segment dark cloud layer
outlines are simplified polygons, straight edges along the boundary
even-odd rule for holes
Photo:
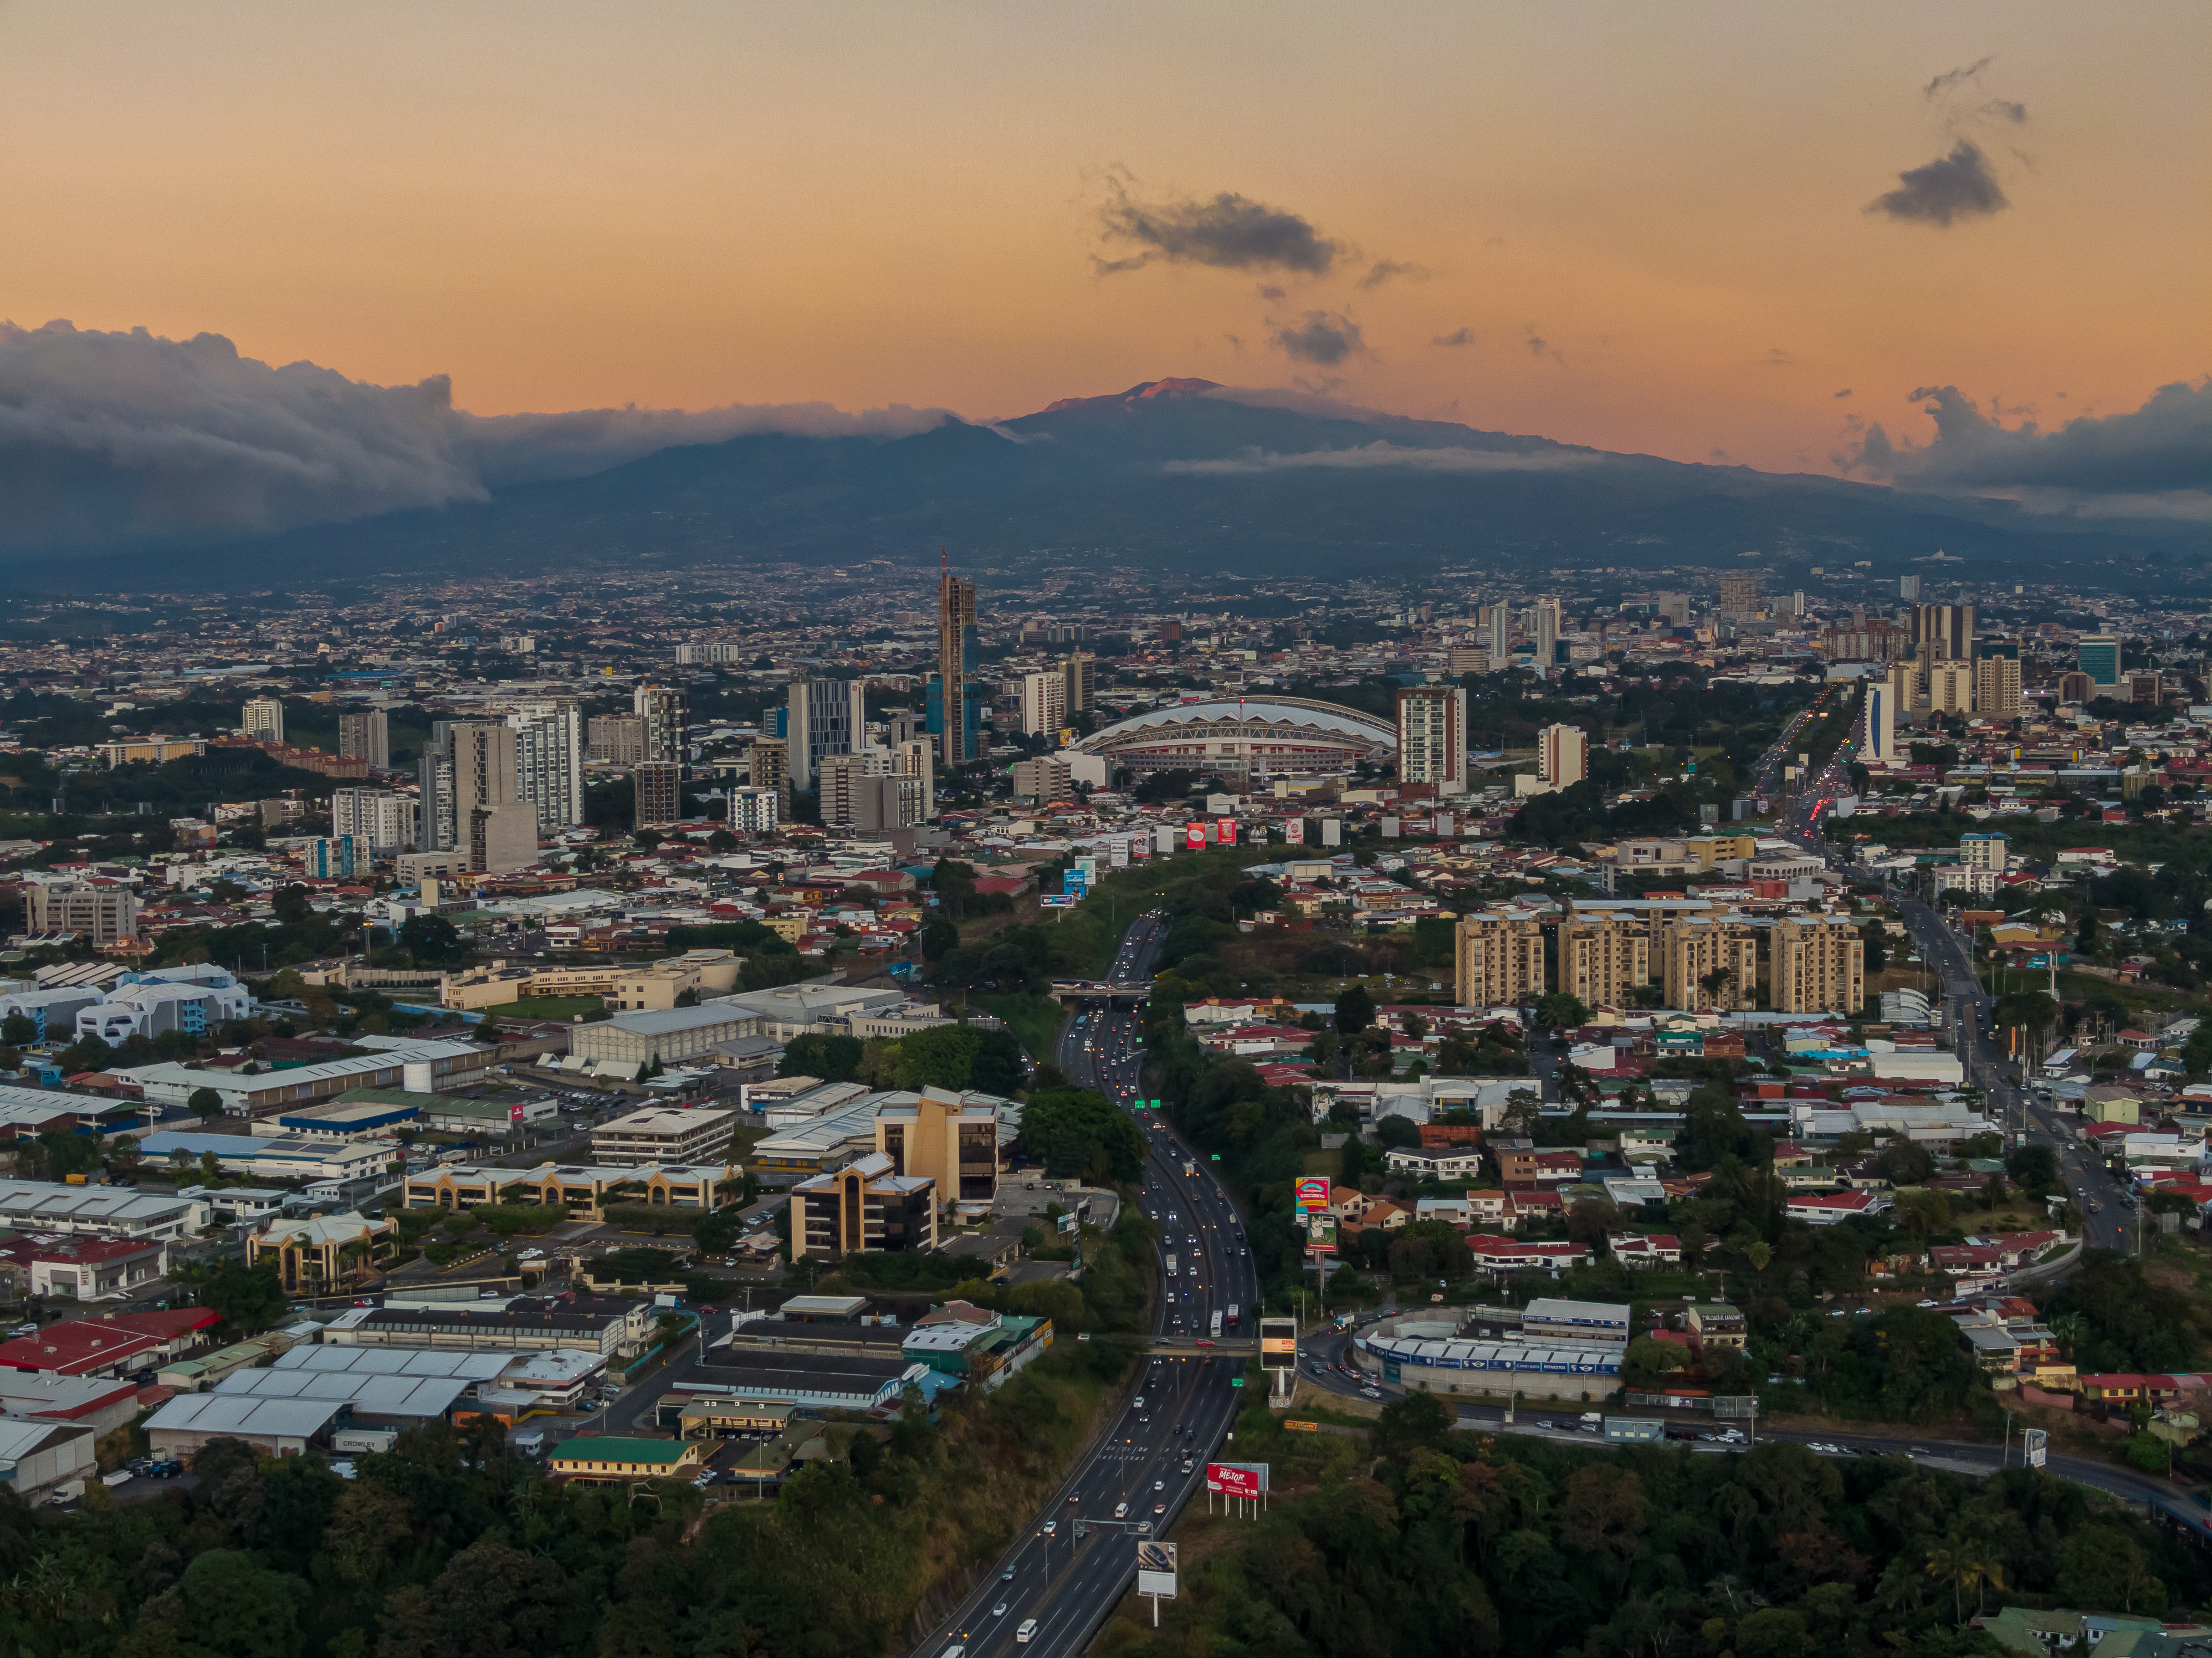
[[[1960,138],[1948,155],[1899,174],[1899,187],[1876,198],[1866,210],[1901,221],[1923,222],[1948,228],[1959,219],[1987,216],[2002,210],[2010,205],[1983,150],[1970,139]]]
[[[1330,367],[1367,350],[1359,325],[1340,313],[1324,311],[1307,311],[1297,322],[1277,328],[1271,337],[1273,343],[1295,361]]]
[[[412,386],[374,386],[304,361],[277,367],[240,355],[231,341],[212,333],[179,342],[149,333],[79,331],[64,320],[30,330],[0,322],[0,545],[67,547],[236,536],[484,498],[490,489],[511,483],[587,475],[673,445],[714,442],[754,432],[896,437],[941,424],[945,412],[898,408],[849,416],[823,404],[739,406],[696,412],[627,409],[481,418],[453,409],[449,380],[434,375]]]
[[[2212,486],[2212,380],[2162,386],[2136,411],[2100,417],[2077,417],[2047,433],[2031,421],[2007,428],[1952,386],[1915,390],[1936,423],[1936,437],[1925,446],[1894,443],[1879,423],[1869,427],[1859,445],[1837,457],[1845,468],[1884,481],[1942,489],[2060,492],[2075,501],[2103,497],[2166,498],[2166,510],[2186,510]]]
[[[1310,222],[1295,213],[1261,203],[1225,191],[1205,201],[1182,199],[1147,203],[1131,194],[1127,179],[1116,179],[1110,185],[1110,197],[1100,209],[1100,229],[1108,241],[1138,250],[1124,258],[1093,261],[1102,274],[1127,271],[1156,262],[1243,270],[1276,270],[1317,276],[1328,275],[1347,251],[1342,244],[1322,236]]]

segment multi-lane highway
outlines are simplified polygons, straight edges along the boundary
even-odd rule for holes
[[[1244,1365],[1213,1344],[1212,1317],[1237,1308],[1241,1328],[1223,1331],[1224,1339],[1250,1339],[1256,1330],[1257,1282],[1235,1206],[1201,1154],[1182,1146],[1164,1122],[1146,1121],[1147,1154],[1139,1204],[1158,1225],[1161,1289],[1143,1368],[1098,1441],[947,1621],[914,1647],[915,1658],[938,1658],[957,1647],[969,1658],[1006,1658],[1020,1648],[1031,1658],[1075,1658],[1133,1584],[1137,1542],[1164,1537],[1188,1502],[1204,1494],[1204,1466],[1223,1446],[1244,1395],[1231,1384]],[[1057,1048],[1057,1063],[1073,1084],[1098,1089],[1127,1110],[1139,1096],[1140,1017],[1135,1010],[1100,1007],[1073,1018]],[[1128,929],[1109,977],[1119,981],[1148,976],[1166,925],[1164,917],[1145,915]]]

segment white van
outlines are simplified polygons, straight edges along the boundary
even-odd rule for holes
[[[1038,1625],[1037,1619],[1031,1618],[1023,1622],[1016,1631],[1015,1639],[1018,1643],[1026,1643],[1030,1642],[1036,1631]]]
[[[965,1645],[955,1644],[947,1648],[939,1658],[965,1658]]]

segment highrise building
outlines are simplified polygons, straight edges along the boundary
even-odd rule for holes
[[[1742,620],[1755,617],[1759,609],[1761,577],[1754,573],[1723,574],[1719,579],[1719,613],[1724,620]]]
[[[2020,662],[2016,656],[1993,654],[1984,656],[1976,665],[1975,704],[1977,712],[1988,720],[2010,721],[2020,718],[2024,708]]]
[[[106,945],[137,934],[140,907],[137,896],[129,888],[27,883],[22,890],[26,930],[30,933],[76,932],[94,945]]]
[[[1539,777],[1558,791],[1588,780],[1587,738],[1580,727],[1562,724],[1544,727],[1539,733]]]
[[[280,700],[271,697],[257,697],[246,700],[242,708],[242,727],[245,737],[252,741],[281,744],[285,740],[283,706]]]
[[[419,849],[427,852],[456,850],[459,845],[459,827],[457,818],[451,732],[453,721],[436,721],[417,761]]]
[[[1560,988],[1590,1007],[1629,1005],[1632,991],[1649,983],[1650,932],[1644,925],[1621,917],[1574,914],[1561,926],[1559,944]]]
[[[1694,611],[1688,594],[1678,592],[1661,592],[1656,598],[1656,619],[1669,627],[1686,627],[1691,625],[1694,617]]]
[[[820,820],[827,827],[852,827],[859,824],[861,814],[860,798],[866,782],[885,774],[887,757],[880,750],[858,752],[832,755],[822,758],[817,770]]]
[[[1065,684],[1065,706],[1069,717],[1091,711],[1095,705],[1095,659],[1090,653],[1079,650],[1070,653],[1060,665]]]
[[[636,828],[665,826],[681,820],[681,766],[673,761],[648,761],[641,762],[632,770]]]
[[[1757,983],[1757,935],[1751,928],[1739,922],[1691,917],[1670,919],[1660,925],[1657,943],[1662,962],[1665,1001],[1668,1007],[1692,1012],[1713,1008],[1723,1011],[1750,1009],[1754,1005]]]
[[[1510,606],[1501,602],[1486,607],[1487,627],[1486,670],[1492,673],[1503,671],[1510,665],[1510,648],[1511,629]]]
[[[1784,917],[1774,929],[1771,1000],[1775,1010],[1785,1013],[1834,1012],[1854,1017],[1862,1011],[1865,998],[1863,963],[1864,945],[1859,932],[1844,917]]]
[[[1900,599],[1908,602],[1914,602],[1919,599],[1922,588],[1922,579],[1920,575],[1914,574],[1899,576],[1899,595]]]
[[[1802,590],[1797,590],[1793,592],[1790,603],[1790,613],[1793,616],[1802,618],[1807,615],[1807,602],[1806,596]]]
[[[812,792],[823,762],[830,756],[850,754],[866,742],[865,684],[860,680],[799,679],[789,682],[786,727],[790,786],[799,792]]]
[[[2121,677],[2122,641],[2116,635],[2093,635],[2081,637],[2077,642],[2077,669],[2091,680],[2094,695],[2110,695],[2118,690]]]
[[[1455,685],[1408,687],[1397,692],[1396,705],[1399,745],[1398,767],[1401,785],[1426,786],[1440,796],[1465,794],[1468,786],[1467,691]]]
[[[1917,663],[1899,659],[1892,662],[1888,672],[1895,719],[1909,723],[1914,713],[1927,705]]]
[[[780,797],[787,799],[790,787],[788,771],[788,743],[783,738],[763,737],[755,739],[748,751],[749,766],[748,775],[751,787],[774,789]]]
[[[886,744],[890,760],[886,774],[917,783],[919,788],[912,792],[919,802],[919,823],[933,820],[937,816],[934,803],[934,753],[926,736],[909,736]]]
[[[1066,725],[1066,678],[1062,670],[1025,673],[1021,680],[1023,731],[1028,736],[1056,736]]]
[[[646,759],[647,721],[637,714],[612,714],[591,716],[586,727],[586,759],[630,767]]]
[[[1063,756],[1049,756],[1016,762],[1010,769],[1012,793],[1014,799],[1043,803],[1069,798],[1073,785],[1069,761]]]
[[[1971,604],[1917,604],[1913,609],[1911,621],[1914,654],[1925,675],[1931,663],[1938,661],[1971,661],[1976,654],[1975,641],[1976,610]]]
[[[574,698],[562,698],[552,702],[532,705],[509,716],[507,724],[515,732],[518,798],[534,807],[540,834],[550,834],[582,823],[586,817],[583,717]]]
[[[928,735],[926,717],[918,715],[910,708],[891,708],[884,711],[884,745],[895,750],[905,744],[919,739],[926,742]]]
[[[1932,714],[1964,714],[1973,712],[1976,675],[1976,665],[1970,661],[1956,659],[1938,659],[1928,662],[1927,702]]]
[[[1545,947],[1541,927],[1534,919],[1507,916],[1495,912],[1480,912],[1461,920],[1455,931],[1455,1002],[1463,1006],[1515,1005],[1540,998],[1545,992]]]
[[[505,873],[525,868],[536,861],[538,845],[534,810],[526,803],[511,800],[500,804],[477,804],[460,814],[465,834],[470,871],[480,873]]]
[[[2083,704],[2092,700],[2099,691],[2088,675],[2077,670],[2059,675],[2057,684],[2057,701],[2060,705]]]
[[[688,724],[689,708],[688,693],[682,688],[643,683],[633,691],[633,714],[645,721],[645,760],[683,763],[689,756]]]
[[[1865,691],[1862,714],[1862,738],[1859,759],[1869,766],[1883,766],[1893,763],[1896,756],[1894,693],[1888,678],[1869,680]]]
[[[975,647],[977,617],[974,583],[951,575],[941,552],[939,612],[939,685],[941,756],[947,767],[957,767],[980,756],[970,751],[972,724],[969,710],[970,692],[966,675]]]
[[[457,823],[478,807],[497,807],[514,802],[518,797],[517,732],[507,726],[471,721],[453,723],[449,732],[453,756],[453,786]]]
[[[332,835],[352,836],[366,842],[380,853],[422,849],[419,801],[389,790],[339,787],[331,796]]]
[[[341,714],[338,720],[338,755],[362,758],[374,769],[389,769],[388,718],[386,711],[380,708]]]
[[[1556,596],[1548,595],[1538,599],[1534,612],[1535,660],[1539,671],[1547,671],[1556,662],[1561,628],[1559,601]]]
[[[775,833],[781,821],[782,799],[781,788],[750,786],[739,786],[730,791],[727,805],[729,829],[738,835],[764,835]]]

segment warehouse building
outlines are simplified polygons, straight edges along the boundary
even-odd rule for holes
[[[82,1186],[25,1181],[0,1181],[0,1225],[26,1232],[77,1233],[128,1239],[173,1239],[193,1236],[209,1223],[208,1205],[195,1199],[142,1196],[131,1188]]]

